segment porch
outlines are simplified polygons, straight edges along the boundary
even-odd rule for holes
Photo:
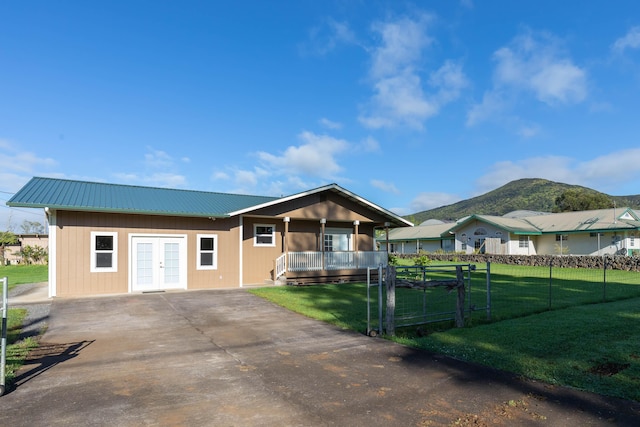
[[[331,275],[338,275],[345,274],[349,276],[357,275],[360,269],[360,273],[368,268],[377,268],[379,265],[386,266],[388,261],[388,255],[386,251],[304,251],[300,252],[293,252],[283,253],[274,261],[273,280],[277,280],[285,276],[290,272],[297,276],[300,273],[315,272],[314,277],[320,277],[330,272]]]

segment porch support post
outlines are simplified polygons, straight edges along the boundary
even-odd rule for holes
[[[355,260],[355,264],[356,268],[359,268],[358,255],[358,245],[359,225],[359,220],[354,220],[353,224],[354,226],[354,244]]]
[[[357,252],[358,252],[358,243],[359,227],[359,223],[361,223],[357,220],[356,219],[353,223],[354,227],[354,251]]]
[[[283,249],[283,253],[285,254],[285,271],[287,270],[288,266],[288,236],[290,217],[285,217],[283,218],[284,226]]]
[[[321,236],[320,242],[322,257],[322,270],[325,270],[325,232],[326,218],[322,218],[321,220],[320,218],[321,230]]]
[[[386,251],[388,255],[390,252],[389,233],[389,228],[391,224],[390,222],[385,222],[384,225],[385,229],[386,241]]]

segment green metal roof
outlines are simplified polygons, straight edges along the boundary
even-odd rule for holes
[[[86,211],[185,216],[226,217],[233,212],[279,199],[274,197],[245,195],[137,186],[90,182],[38,177],[34,177],[7,202],[8,206],[16,207],[60,209]]]

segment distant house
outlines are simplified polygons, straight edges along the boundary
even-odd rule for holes
[[[396,228],[389,231],[388,241],[389,245],[389,252],[396,254],[415,254],[421,251],[430,252],[444,251],[445,252],[453,252],[455,249],[455,237],[447,232],[456,224],[440,222],[436,223],[430,222],[426,224],[413,227]],[[379,243],[387,244],[386,236],[378,239]]]
[[[472,215],[450,224],[419,226],[408,229],[390,230],[389,235],[389,242],[394,253],[415,253],[421,250],[432,252],[439,249],[468,253],[478,253],[516,255],[608,255],[612,254],[629,255],[640,251],[640,212],[629,208],[595,210],[546,214],[538,212],[522,211],[513,212],[504,216]]]
[[[411,223],[335,184],[328,185],[285,197],[254,196],[122,185],[34,177],[6,203],[10,206],[45,209],[49,225],[49,296],[89,295],[179,289],[229,288],[278,281],[312,281],[345,280],[387,260],[387,252],[375,251],[374,237],[376,229],[411,226]]]
[[[35,247],[39,247],[47,251],[48,249],[48,234],[17,234],[18,242],[15,244],[6,246],[4,255],[6,263],[15,265],[24,262],[23,257],[21,253],[22,249],[28,246],[35,248]]]

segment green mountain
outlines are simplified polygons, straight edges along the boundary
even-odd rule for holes
[[[589,188],[550,181],[543,179],[520,179],[509,183],[485,194],[449,205],[416,213],[405,217],[417,225],[428,219],[455,220],[474,214],[496,215],[500,216],[515,210],[525,210],[551,212],[555,206],[555,200],[567,189],[578,189],[599,194],[603,194],[611,199],[619,207],[629,207],[640,210],[640,195],[622,196],[610,196]]]

